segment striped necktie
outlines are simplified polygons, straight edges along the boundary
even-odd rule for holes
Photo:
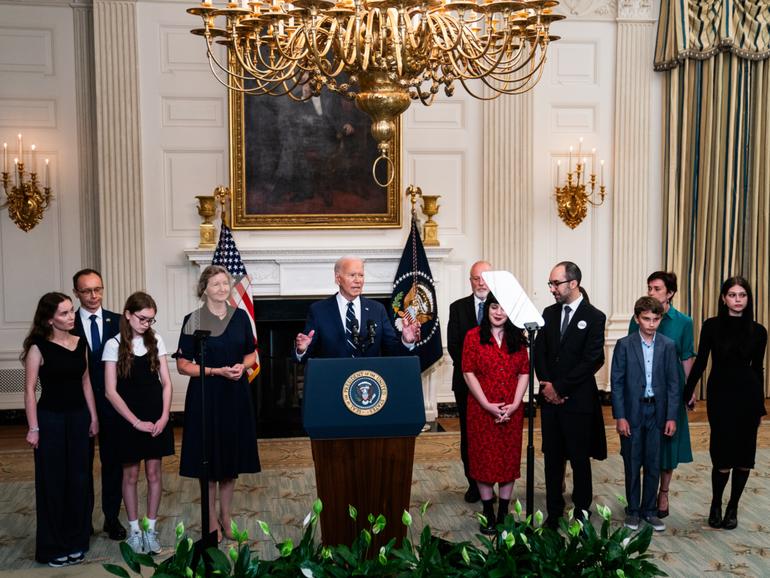
[[[356,357],[357,349],[353,342],[353,329],[357,324],[354,310],[353,301],[348,301],[347,306],[345,328],[346,340],[350,351],[351,357]]]

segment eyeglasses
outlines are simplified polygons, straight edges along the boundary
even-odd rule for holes
[[[549,280],[546,285],[550,288],[557,288],[561,285],[567,283],[568,283],[572,280],[553,281]]]
[[[144,324],[150,326],[155,324],[157,319],[153,317],[149,318],[139,315],[135,313],[132,313],[141,324]]]
[[[102,295],[105,287],[95,287],[97,288],[80,289],[76,289],[76,292],[82,295],[91,295],[93,296],[98,295]]]

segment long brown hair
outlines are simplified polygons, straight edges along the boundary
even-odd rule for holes
[[[43,295],[39,301],[33,319],[32,325],[29,332],[24,340],[20,361],[24,363],[31,347],[36,340],[49,340],[53,333],[53,328],[50,323],[57,311],[59,304],[65,301],[71,301],[70,297],[65,294],[58,292],[50,292]]]
[[[130,377],[131,369],[134,356],[132,346],[133,333],[125,313],[133,314],[144,309],[151,309],[157,313],[157,305],[149,294],[142,292],[134,292],[126,301],[120,321],[120,341],[118,350],[117,371],[118,376],[124,378]],[[157,373],[159,366],[157,339],[151,326],[143,333],[143,341],[147,351],[151,372]]]

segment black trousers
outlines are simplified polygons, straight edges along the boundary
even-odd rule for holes
[[[464,472],[469,484],[473,483],[469,473],[468,443],[467,430],[467,402],[469,393],[467,391],[463,392],[453,391],[458,411],[460,427],[460,446],[461,458],[464,468]]]
[[[99,432],[98,437],[101,468],[101,482],[102,494],[101,505],[105,519],[117,519],[120,513],[122,498],[122,483],[123,467],[119,460],[118,432],[117,424],[123,419],[106,399],[103,391],[94,390],[94,394],[99,422]],[[92,438],[90,450],[90,471],[93,472],[93,464],[95,456],[95,445]],[[94,507],[94,497],[93,474],[89,490],[91,512]]]
[[[90,501],[88,491],[90,477],[89,470],[89,439],[90,414],[86,408],[71,411],[55,412],[39,409],[37,413],[40,436],[39,447],[34,451],[36,511],[37,519],[35,559],[41,563],[47,563],[53,559],[88,550],[90,537]]]
[[[590,453],[593,414],[565,412],[563,408],[545,403],[541,407],[541,417],[546,489],[546,500],[548,517],[555,520],[563,516],[565,503],[562,493],[565,460],[569,460],[573,474],[573,487],[572,500],[575,507],[575,517],[582,518],[582,510],[590,511],[592,500],[592,479]]]

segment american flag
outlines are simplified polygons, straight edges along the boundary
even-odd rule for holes
[[[233,278],[234,283],[229,300],[231,306],[244,310],[248,315],[254,337],[255,347],[257,343],[257,337],[253,302],[251,290],[251,282],[236,245],[230,229],[222,222],[219,240],[212,259],[212,264],[225,267]],[[247,369],[248,378],[250,382],[256,377],[260,369],[258,350],[255,364]]]

